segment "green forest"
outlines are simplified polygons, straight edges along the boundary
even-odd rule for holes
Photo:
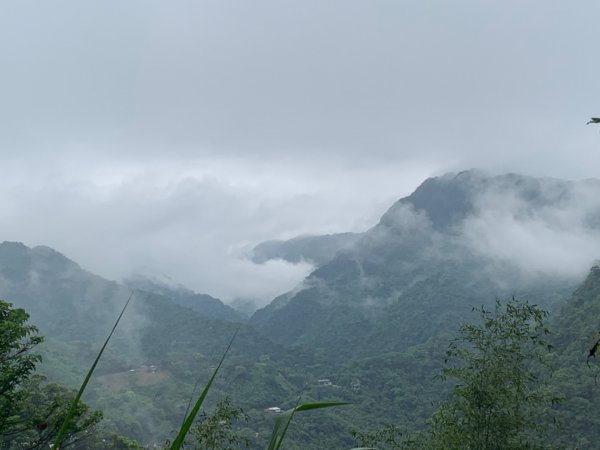
[[[476,212],[474,194],[487,186],[523,200],[514,217],[534,217],[563,202],[573,187],[572,183],[513,175],[488,178],[470,171],[425,181],[412,195],[396,202],[373,228],[359,235],[327,235],[316,239],[271,242],[267,256],[262,246],[261,258],[305,258],[320,248],[314,270],[298,288],[279,296],[248,317],[213,297],[146,279],[113,282],[87,271],[54,249],[8,241],[0,244],[0,296],[2,300],[2,386],[1,421],[2,445],[7,449],[46,448],[50,445],[72,448],[173,448],[328,449],[526,449],[534,448],[595,449],[600,441],[600,416],[597,412],[600,366],[595,355],[600,329],[600,268],[595,266],[585,275],[533,273],[513,259],[502,260],[475,250],[465,224]],[[85,379],[89,380],[76,403],[77,395]]]
[[[292,429],[284,448],[302,448],[307,433],[314,433],[331,448],[349,448],[351,438],[361,447],[383,449],[523,449],[592,448],[598,437],[594,402],[598,395],[597,380],[600,370],[595,361],[597,342],[590,342],[589,337],[599,333],[594,327],[600,306],[600,268],[595,267],[562,310],[553,317],[539,307],[513,299],[506,302],[497,301],[492,309],[475,308],[479,320],[460,327],[443,354],[443,361],[427,361],[427,352],[415,350],[412,356],[386,355],[386,365],[375,366],[370,360],[367,374],[354,369],[357,380],[375,376],[398,382],[381,390],[380,395],[391,396],[413,384],[428,382],[433,407],[429,408],[425,399],[403,393],[406,408],[398,414],[423,418],[425,411],[434,410],[419,426],[393,421],[382,427],[369,426],[361,420],[360,406],[369,408],[362,383],[351,385],[356,395],[350,395],[337,384],[332,394],[329,380],[303,393],[303,397],[318,399],[335,396],[354,404],[352,413],[344,404],[326,414],[311,412],[311,420],[291,424]],[[3,449],[46,448],[54,440],[74,396],[74,390],[47,381],[37,370],[42,362],[38,349],[44,341],[24,310],[2,301],[0,305],[2,347],[0,425]],[[232,449],[237,448],[259,448],[253,435],[257,425],[272,426],[275,420],[258,419],[233,403],[229,394],[199,414],[182,448]],[[80,402],[68,426],[63,447],[76,449],[101,448],[131,449],[144,448],[143,444],[122,434],[135,423],[124,412],[113,420],[125,422],[118,433],[103,419],[103,412]],[[231,386],[231,396],[236,394],[242,369],[237,362],[225,366],[221,375],[228,382],[221,389]],[[177,405],[170,402],[179,396],[175,393],[162,395],[160,407],[175,412]],[[339,436],[342,421],[354,424],[349,436]],[[403,380],[393,375],[401,370],[413,373],[414,380]],[[143,384],[132,375],[125,383],[132,387]],[[581,349],[589,347],[587,362]],[[423,377],[434,372],[435,376],[426,381]],[[96,387],[94,396],[103,396]],[[156,443],[149,448],[163,448]],[[163,447],[170,448],[166,440]]]
[[[600,59],[596,53],[600,23],[600,1],[216,0],[0,0],[0,450],[600,450]]]

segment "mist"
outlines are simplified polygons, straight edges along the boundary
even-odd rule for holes
[[[295,265],[280,261],[255,266],[244,257],[248,250],[263,240],[370,229],[393,202],[409,194],[427,177],[472,167],[577,180],[596,176],[600,161],[600,138],[595,128],[584,124],[600,105],[599,60],[593,57],[599,5],[576,6],[542,1],[491,4],[469,1],[416,4],[395,1],[306,3],[260,1],[250,6],[245,3],[132,1],[126,3],[109,0],[92,6],[63,1],[44,6],[25,1],[0,6],[0,50],[4,62],[0,80],[0,166],[4,173],[0,182],[0,239],[54,247],[89,270],[114,280],[138,273],[160,276],[227,300],[252,298],[262,303],[298,284],[311,270],[310,264]],[[539,217],[522,222],[484,212],[469,225],[473,248],[503,257],[528,247],[519,259],[526,270],[543,270],[547,255],[558,258],[569,247],[580,249],[564,266],[579,267],[591,256],[595,234],[556,231]]]
[[[503,186],[492,185],[478,196],[476,213],[465,222],[463,233],[468,246],[477,252],[506,263],[515,264],[523,274],[536,275],[540,274],[571,278],[582,278],[598,258],[600,254],[600,230],[598,219],[600,212],[600,182],[567,183],[556,180],[541,180],[540,185],[532,187],[537,198],[529,199],[523,198],[523,194],[527,194],[527,188],[520,191]]]

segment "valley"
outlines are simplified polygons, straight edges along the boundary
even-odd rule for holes
[[[552,222],[555,212],[574,207],[578,189],[598,190],[599,183],[578,184],[511,175],[489,178],[475,171],[425,181],[412,195],[395,203],[373,228],[338,247],[337,243],[323,247],[332,251],[297,289],[279,297],[247,319],[215,298],[145,280],[120,284],[89,273],[55,250],[8,242],[0,243],[0,297],[26,309],[47,340],[41,348],[42,362],[39,369],[49,380],[76,387],[84,370],[89,366],[102,338],[130,289],[134,292],[133,302],[97,369],[97,374],[83,400],[105,413],[101,428],[119,433],[150,447],[164,444],[182,418],[195,384],[207,381],[234,330],[240,330],[208,400],[208,408],[227,396],[251,418],[237,430],[257,449],[265,447],[274,418],[267,408],[289,409],[298,401],[348,401],[350,406],[306,415],[295,421],[286,445],[288,449],[352,448],[351,431],[377,429],[391,424],[409,432],[419,432],[450,386],[434,379],[444,365],[444,353],[460,325],[476,319],[472,307],[492,305],[496,299],[517,298],[550,310],[551,339],[555,341],[556,378],[569,395],[556,412],[564,421],[578,424],[571,439],[565,431],[552,436],[558,442],[577,441],[580,449],[592,448],[600,416],[593,413],[595,361],[590,369],[582,356],[600,325],[600,274],[596,268],[588,275],[574,271],[545,272],[538,267],[524,273],[518,262],[479,248],[468,239],[467,231],[495,207],[481,202],[490,195],[519,199],[516,210],[506,210],[524,228],[540,221],[559,230],[562,225]],[[600,231],[600,202],[578,212],[581,226],[596,236]],[[287,258],[287,248],[270,244],[270,257]],[[292,259],[303,258],[301,241],[296,240]],[[591,405],[583,415],[581,404]],[[306,249],[312,253],[313,240]]]

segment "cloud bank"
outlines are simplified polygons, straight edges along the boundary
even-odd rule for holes
[[[429,176],[472,167],[575,179],[596,176],[600,161],[600,139],[595,128],[584,125],[590,115],[598,115],[600,59],[594,57],[600,4],[574,5],[546,0],[489,2],[471,0],[423,2],[336,0],[330,2],[244,1],[207,1],[109,0],[93,3],[60,0],[48,4],[25,0],[0,4],[0,169],[0,238],[53,246],[95,272],[116,279],[138,269],[164,274],[195,289],[231,300],[237,296],[265,298],[293,286],[310,268],[276,263],[257,268],[237,256],[246,247],[266,239],[289,238],[299,234],[364,230],[373,225],[393,201],[408,194]],[[501,239],[514,224],[508,222],[491,237],[480,230],[508,219],[482,215],[481,222],[471,224],[473,236],[482,235],[479,246],[501,253],[518,240],[518,230]],[[558,239],[553,230],[534,230],[534,220],[520,241],[546,234],[549,239]],[[570,244],[586,252],[576,232]],[[563,249],[554,245],[546,250],[558,255]]]

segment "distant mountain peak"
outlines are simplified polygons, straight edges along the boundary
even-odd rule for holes
[[[440,230],[448,228],[473,211],[473,188],[476,184],[480,184],[484,178],[483,172],[475,170],[468,170],[456,174],[452,173],[437,177],[428,178],[410,195],[397,201],[381,218],[380,225],[387,226],[393,226],[398,212],[407,206],[411,206],[415,211],[426,213],[434,228]]]
[[[30,250],[30,248],[25,245],[25,244],[21,242],[11,241],[3,241],[0,245],[0,251],[7,252],[25,252]]]
[[[490,175],[480,170],[472,169],[426,179],[412,194],[395,202],[373,228],[361,234],[353,245],[336,253],[312,272],[298,290],[279,296],[271,304],[255,313],[250,320],[272,339],[288,344],[300,343],[334,349],[332,356],[340,355],[339,348],[350,348],[344,343],[352,342],[358,352],[368,340],[375,342],[382,326],[398,338],[387,343],[389,349],[397,349],[409,341],[418,342],[434,333],[424,323],[436,323],[437,327],[449,330],[475,305],[488,304],[500,296],[521,295],[549,309],[579,281],[594,259],[600,240],[600,183],[531,177],[514,173]],[[335,325],[335,334],[326,330]]]
[[[206,294],[197,293],[178,283],[174,283],[170,278],[166,278],[147,277],[137,274],[123,281],[124,285],[131,289],[142,291],[166,298],[179,305],[193,310],[207,317],[237,322],[244,322],[248,318],[244,314],[225,304],[219,299]]]
[[[132,275],[124,279],[122,283],[132,289],[142,290],[168,296],[173,294],[180,295],[193,295],[196,293],[182,284],[175,281],[171,278],[165,275],[143,275],[140,273],[135,273]]]
[[[253,248],[251,255],[252,261],[256,263],[261,264],[273,259],[282,259],[292,263],[299,263],[303,261],[307,261],[317,265],[320,265],[330,260],[340,251],[350,247],[356,243],[362,234],[356,233],[339,233],[316,236],[301,236],[284,241],[278,240],[273,240],[261,242]]]
[[[21,242],[15,242],[5,241],[0,244],[0,272],[6,276],[11,277],[18,274],[20,278],[31,272],[50,271],[55,272],[75,269],[83,271],[79,265],[59,252],[47,246],[38,246],[31,248]]]
[[[486,205],[487,196],[492,199],[501,197],[508,194],[526,205],[531,210],[539,209],[549,205],[558,205],[562,202],[569,201],[575,186],[600,189],[600,181],[593,179],[577,182],[547,177],[535,177],[512,173],[492,175],[478,169],[471,169],[456,173],[448,173],[441,176],[426,179],[412,194],[397,201],[382,217],[380,224],[384,226],[393,226],[398,211],[410,206],[417,212],[425,213],[431,222],[432,227],[439,231],[447,231]]]

